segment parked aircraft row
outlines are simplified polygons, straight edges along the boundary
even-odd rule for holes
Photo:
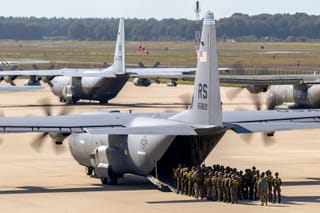
[[[320,110],[278,111],[274,110],[264,111],[226,111],[222,112],[220,93],[215,22],[213,13],[209,11],[204,17],[198,59],[194,83],[193,100],[191,108],[179,113],[128,113],[95,111],[79,115],[44,116],[10,117],[0,118],[0,131],[5,133],[40,132],[53,134],[56,144],[61,144],[65,138],[69,138],[69,147],[73,157],[81,165],[87,168],[87,173],[101,179],[102,183],[116,184],[118,179],[125,174],[131,173],[149,177],[157,182],[161,187],[172,175],[171,171],[180,163],[188,165],[197,165],[203,161],[227,131],[231,130],[239,134],[250,134],[256,132],[266,132],[313,128],[320,128]],[[120,75],[125,71],[123,49],[123,19],[120,19],[119,32],[120,36],[117,43],[116,54],[112,71]],[[81,72],[82,76],[87,72]]]
[[[40,85],[40,79],[49,84],[53,93],[58,96],[60,101],[70,104],[75,103],[81,99],[90,100],[96,100],[103,104],[116,97],[119,92],[130,77],[134,77],[133,83],[137,86],[147,87],[151,84],[151,80],[159,81],[160,78],[171,79],[169,86],[175,86],[178,79],[193,81],[195,76],[195,68],[160,68],[156,67],[150,68],[125,68],[125,55],[124,22],[119,27],[113,64],[112,66],[104,69],[68,69],[36,70],[12,71],[4,71],[0,72],[0,78],[13,85],[15,79],[19,76],[25,76],[29,77],[25,85]],[[319,83],[320,75],[234,75],[222,74],[219,81],[223,84],[244,85],[250,93],[268,92],[266,103],[268,109],[273,109],[282,104],[288,102],[294,103],[290,108],[314,108],[320,106],[320,88]],[[32,60],[28,61],[1,61],[2,65],[10,66],[22,64],[48,63],[48,61],[39,61]],[[221,74],[226,69],[220,68]]]

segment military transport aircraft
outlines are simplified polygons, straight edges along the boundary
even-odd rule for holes
[[[135,77],[137,78],[133,81],[136,86],[149,86],[151,82],[149,79],[139,77],[140,75],[144,76],[145,75],[152,78],[164,78],[171,79],[183,71],[195,71],[195,68],[145,68],[141,69],[129,68],[126,69],[125,60],[125,43],[124,20],[120,18],[113,65],[104,69],[71,69],[67,68],[63,69],[39,70],[7,71],[0,72],[0,76],[5,77],[6,81],[12,85],[17,76],[26,76],[30,77],[27,83],[29,85],[39,85],[39,82],[36,77],[41,75],[41,79],[49,84],[53,93],[58,96],[60,101],[71,104],[76,102],[81,99],[96,100],[102,103],[106,103],[117,95],[121,89],[130,77]]]
[[[316,108],[320,108],[320,75],[316,74],[302,74],[300,75],[229,75],[231,76],[225,75],[220,78],[222,82],[226,82],[231,83],[235,85],[245,85],[244,87],[240,87],[231,92],[228,96],[231,99],[237,96],[242,89],[245,88],[252,94],[257,94],[263,92],[268,92],[266,101],[267,109],[273,109],[285,103],[291,103],[291,105],[285,105],[281,108],[301,109]]]
[[[117,95],[127,81],[129,77],[135,77],[133,83],[137,86],[141,86],[148,87],[151,83],[151,79],[157,80],[160,78],[172,79],[169,85],[175,86],[178,79],[193,81],[195,76],[195,68],[125,68],[125,59],[124,22],[121,18],[119,25],[117,40],[113,65],[105,69],[67,69],[39,70],[9,71],[4,71],[0,72],[0,80],[4,79],[7,82],[14,85],[14,81],[17,76],[28,76],[27,85],[41,85],[37,76],[41,76],[42,80],[48,83],[51,87],[52,92],[57,96],[61,102],[66,102],[70,104],[75,103],[80,99],[97,100],[101,103],[106,103]],[[268,109],[273,109],[277,106],[285,102],[291,102],[296,103],[290,107],[297,108],[314,108],[320,106],[320,88],[319,83],[320,75],[232,75],[224,74],[230,68],[219,68],[220,74],[220,83],[224,84],[243,85],[251,93],[255,94],[268,91],[268,97],[266,103]],[[47,61],[36,61],[1,61],[1,65],[8,66],[23,64],[48,63]],[[230,96],[235,97],[240,90],[237,90]]]
[[[228,130],[241,134],[248,134],[256,132],[265,132],[312,128],[320,128],[320,110],[295,110],[277,111],[273,110],[265,111],[239,111],[223,112],[221,103],[217,53],[217,48],[215,24],[213,13],[209,11],[204,18],[194,86],[192,107],[180,113],[121,113],[116,111],[108,112],[98,111],[77,115],[43,116],[19,117],[6,117],[0,118],[0,131],[6,133],[31,132],[42,132],[46,134],[54,135],[54,142],[60,144],[68,137],[70,150],[75,160],[88,169],[87,174],[101,179],[102,183],[116,184],[118,179],[124,175],[130,173],[149,177],[159,183],[165,183],[167,178],[171,178],[171,170],[180,163],[188,165],[196,165],[202,162]]]

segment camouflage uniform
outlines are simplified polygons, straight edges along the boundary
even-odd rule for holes
[[[185,195],[187,194],[188,186],[188,177],[187,177],[189,170],[186,166],[184,169],[183,167],[182,174],[182,182],[181,180],[182,184],[182,194],[186,194]]]
[[[213,195],[212,188],[213,190],[212,182],[212,178],[213,176],[211,170],[209,173],[208,172],[204,178],[204,184],[206,188],[206,196],[207,200],[212,200]]]
[[[235,175],[232,175],[231,179],[229,183],[230,191],[231,198],[231,202],[232,204],[237,203],[238,203],[238,196],[239,182],[236,178]]]
[[[274,194],[273,201],[275,204],[276,200],[276,196],[278,196],[278,203],[281,203],[281,186],[282,182],[281,177],[280,179],[278,175],[279,175],[276,171],[275,176],[275,178],[273,180],[273,196]]]
[[[181,169],[182,169],[180,165],[179,165],[177,169],[174,171],[174,175],[176,180],[176,193],[178,194],[182,192],[181,183]]]
[[[225,202],[229,202],[231,201],[230,196],[230,190],[229,183],[231,179],[230,178],[228,174],[226,174],[223,179],[223,201]]]
[[[213,175],[211,179],[212,189],[212,200],[218,200],[218,184],[217,186],[218,182],[218,174],[219,174],[217,170],[214,175]]]
[[[262,172],[258,181],[257,188],[259,197],[261,201],[261,205],[263,206],[264,204],[267,205],[268,195],[267,197],[268,191],[268,185],[267,181],[265,177],[265,173],[263,172]]]
[[[259,200],[259,198],[257,190],[257,184],[259,179],[260,173],[258,169],[253,177],[253,181],[252,179],[253,183],[253,191],[254,189],[253,196],[253,200]]]
[[[194,180],[193,176],[195,172],[195,169],[193,168],[192,167],[191,171],[188,172],[187,177],[187,189],[186,194],[189,196],[194,196],[194,187],[193,189]]]
[[[249,197],[249,188],[251,183],[250,178],[249,171],[251,170],[246,169],[245,172],[244,176],[243,174],[243,179],[242,190],[244,199],[249,199],[250,195]]]
[[[273,201],[272,189],[273,185],[273,179],[272,174],[270,170],[269,169],[266,173],[267,176],[266,179],[268,183],[268,201],[271,202]]]
[[[219,177],[217,179],[217,185],[218,197],[217,195],[218,201],[223,201],[223,178],[224,180],[223,173],[221,172],[219,172]]]
[[[200,195],[200,172],[198,169],[192,176],[192,177],[194,180],[193,186],[194,188],[194,197],[197,199],[199,199]]]

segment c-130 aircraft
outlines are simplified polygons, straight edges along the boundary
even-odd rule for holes
[[[152,81],[144,77],[157,79],[162,78],[170,79],[174,78],[178,75],[180,76],[183,71],[188,72],[194,72],[196,68],[126,68],[125,51],[125,42],[124,19],[120,19],[113,63],[111,67],[100,69],[71,69],[67,68],[61,69],[39,70],[5,71],[0,72],[0,77],[4,77],[8,83],[13,84],[15,79],[19,76],[25,76],[30,78],[26,83],[28,85],[40,85],[39,79],[40,79],[49,84],[54,95],[59,97],[60,102],[65,102],[69,104],[73,104],[77,102],[81,99],[98,101],[102,104],[105,104],[116,96],[131,76],[136,78],[132,82],[137,86],[149,86]]]
[[[91,112],[79,115],[44,116],[22,117],[12,117],[0,118],[0,131],[6,133],[31,132],[49,132],[59,136],[54,138],[56,143],[60,144],[67,136],[69,140],[69,147],[73,157],[79,164],[87,168],[88,174],[101,179],[103,184],[116,184],[118,179],[125,174],[133,174],[150,177],[159,186],[164,186],[171,177],[172,168],[176,167],[179,163],[189,165],[200,165],[227,131],[231,130],[240,134],[248,134],[256,132],[266,132],[297,129],[320,128],[320,110],[278,111],[239,111],[223,112],[221,103],[218,70],[217,47],[214,14],[208,10],[204,18],[193,94],[194,98],[191,108],[179,113],[133,113],[107,112]]]

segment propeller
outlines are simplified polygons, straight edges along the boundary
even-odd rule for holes
[[[242,92],[244,88],[243,87],[240,87],[236,88],[230,88],[226,93],[226,95],[229,100],[233,100],[235,98]]]
[[[0,117],[5,117],[4,113],[1,109],[0,113]],[[0,146],[3,142],[3,139],[4,138],[0,137]]]
[[[192,103],[192,96],[188,93],[184,93],[186,94],[183,94],[179,96],[178,96],[180,101],[181,102],[177,103],[177,105],[181,105],[180,104],[184,106],[184,109],[188,109],[189,107]],[[165,109],[164,112],[174,112],[171,107],[169,109],[169,107]],[[173,108],[175,108],[174,106]]]
[[[262,133],[262,141],[265,147],[266,146],[270,146],[274,144],[276,142],[273,137],[274,132],[269,132],[271,133]],[[249,96],[252,101],[254,105],[256,110],[262,110],[262,107],[263,103],[260,95],[258,94],[254,94],[250,93],[250,96]],[[228,93],[226,94],[229,99],[233,99],[234,98],[241,92],[243,88],[236,88],[232,90],[231,89],[228,95]],[[243,134],[239,136],[245,141],[245,142],[249,144],[252,140],[252,134]]]
[[[256,94],[253,94],[250,96],[253,101],[254,106],[255,104],[255,109],[259,111],[262,109],[262,101],[260,96]]]
[[[180,95],[179,98],[184,106],[185,106],[185,109],[189,109],[188,108],[192,103],[192,98],[191,94],[187,93]]]
[[[145,64],[141,61],[139,61],[138,64],[139,67],[142,68],[146,68]],[[155,62],[153,66],[152,67],[152,68],[156,68],[159,67],[160,63],[158,60],[157,62]]]
[[[31,146],[35,151],[40,152],[47,137],[50,137],[51,140],[52,138],[50,133],[41,133],[41,134],[34,138],[31,144]],[[61,144],[53,144],[53,148],[56,154],[61,154],[68,150]]]
[[[145,65],[140,61],[139,60],[138,64],[140,68],[145,68]]]
[[[62,146],[62,142],[65,137],[67,137],[68,136],[63,134],[57,133],[53,133],[45,132],[35,137],[31,143],[31,147],[38,152],[40,152],[43,145],[45,141],[48,136],[55,142],[54,147],[55,152],[56,154],[60,154],[66,151],[66,147]],[[46,116],[52,116],[52,112],[50,103],[49,99],[45,98],[39,101],[43,108],[43,110]],[[60,112],[59,115],[65,115],[70,113],[71,112],[71,108],[67,106],[64,106]]]
[[[155,68],[159,67],[160,63],[158,60],[153,66],[153,68]]]

